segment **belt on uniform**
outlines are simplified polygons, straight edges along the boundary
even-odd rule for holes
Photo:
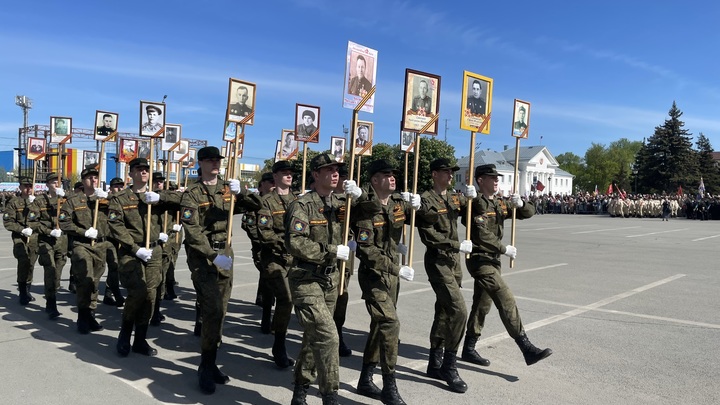
[[[333,264],[334,265],[326,265],[318,264],[302,261],[298,261],[296,265],[298,267],[312,272],[317,274],[324,275],[329,275],[338,270],[337,266]]]
[[[214,241],[216,242],[211,241],[210,244],[211,248],[216,251],[223,250],[224,250],[226,246],[226,242],[224,241],[220,242]]]
[[[93,241],[98,242],[103,242],[108,239],[104,237],[100,237],[95,239],[93,239],[85,237],[73,236],[73,241],[83,243],[91,244]]]
[[[156,241],[154,242],[149,243],[149,248],[153,248],[159,245],[161,243],[157,241]],[[139,247],[144,248],[146,248],[145,247],[144,243],[143,245],[138,245]]]

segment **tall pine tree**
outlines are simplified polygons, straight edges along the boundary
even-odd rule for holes
[[[717,194],[720,190],[720,172],[713,158],[713,149],[708,138],[702,133],[700,133],[696,142],[698,167],[699,174],[703,179],[706,191],[706,193]]]

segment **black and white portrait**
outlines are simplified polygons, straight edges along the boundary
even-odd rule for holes
[[[254,120],[251,116],[255,108],[255,100],[256,88],[255,84],[234,79],[230,79],[229,87],[227,111],[227,121],[235,122],[249,125],[253,125]]]
[[[345,148],[345,142],[346,142],[345,138],[339,137],[331,137],[331,153],[337,162],[344,162]]]
[[[316,143],[319,143],[320,118],[320,107],[300,104],[296,104],[296,116],[295,114],[296,129],[295,133],[297,141]]]
[[[165,125],[165,120],[166,116],[165,111],[165,104],[163,103],[140,101],[140,135],[146,137],[155,137],[156,135],[161,138],[162,134],[158,134],[163,128]]]
[[[355,148],[355,154],[362,156],[368,156],[372,155],[373,124],[372,122],[364,121],[357,121],[356,131]]]
[[[175,144],[181,140],[181,125],[175,124],[166,124],[165,129],[165,135],[161,143],[161,150],[165,151],[169,151]]]
[[[51,117],[50,127],[51,129],[51,138],[50,142],[59,144],[61,143],[66,144],[70,144],[71,139],[72,127],[72,118],[68,117]]]
[[[94,139],[98,141],[103,141],[109,136],[117,132],[118,118],[118,114],[104,111],[100,111],[96,111],[95,124]]]
[[[98,165],[100,157],[100,152],[94,151],[89,151],[85,150],[87,151],[83,151],[83,167],[87,167],[89,165]]]
[[[401,143],[400,141],[402,151],[408,153],[413,151],[413,146],[415,139],[415,133],[413,132],[405,131],[401,131]]]

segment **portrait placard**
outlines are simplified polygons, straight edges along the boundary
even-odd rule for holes
[[[512,136],[518,138],[527,139],[529,134],[530,122],[530,103],[515,98],[514,103],[514,112],[512,122]]]
[[[120,156],[119,160],[124,163],[128,163],[137,157],[137,151],[138,141],[129,139],[120,139]]]
[[[181,141],[181,133],[182,129],[180,124],[165,124],[165,135],[161,142],[161,151],[169,151],[173,149],[173,147]]]
[[[486,134],[490,134],[490,124],[492,100],[493,79],[473,73],[468,71],[464,71],[463,78],[463,87],[461,105],[460,129]]]
[[[46,139],[44,138],[28,137],[27,154],[27,158],[30,160],[40,160],[45,156],[46,152]]]
[[[161,102],[140,101],[140,128],[139,132],[141,137],[150,137],[159,138],[163,137],[163,131],[166,121],[166,105]]]
[[[186,159],[183,160],[183,167],[186,168],[194,168],[196,164],[196,157],[197,149],[193,148],[190,148],[187,155]]]
[[[373,132],[373,123],[368,121],[363,121],[357,120],[355,132],[356,130],[355,149],[355,154],[361,156],[372,156]]]
[[[51,117],[50,123],[51,133],[51,143],[62,144],[71,144],[72,130],[72,118],[68,117]]]
[[[337,137],[333,136],[331,139],[331,145],[330,149],[332,154],[337,162],[343,163],[345,155],[345,147],[346,139],[342,137]]]
[[[343,107],[346,108],[354,109],[359,103],[376,84],[377,72],[377,59],[378,51],[349,41],[346,56],[346,64],[343,97]],[[361,111],[373,113],[375,94],[362,106]]]
[[[293,130],[283,129],[281,132],[281,140],[280,160],[295,160],[298,156],[299,144],[295,137],[295,133]]]
[[[96,151],[90,151],[86,150],[84,151],[83,152],[83,166],[81,167],[86,167],[90,165],[94,165],[95,166],[99,164],[100,158],[100,152]]]
[[[400,140],[401,150],[406,153],[410,153],[414,151],[415,133],[407,131],[401,131]]]
[[[96,110],[95,121],[94,139],[98,141],[105,141],[109,137],[113,138],[117,133],[119,114],[105,111]]]
[[[296,124],[295,139],[298,141],[315,143],[319,143],[320,119],[320,107],[300,104],[296,104],[295,122]]]
[[[275,161],[282,160],[283,160],[281,157],[281,145],[282,141],[281,140],[277,140],[279,141],[276,141],[275,160]]]
[[[150,152],[151,154],[150,145],[150,141],[148,140],[139,140],[138,142],[137,157],[140,158],[144,158],[150,160]]]
[[[256,97],[256,84],[231,78],[229,78],[229,85],[227,107],[227,115],[226,120],[242,124],[254,125],[254,117]]]
[[[235,137],[237,132],[237,122],[227,121],[226,120],[223,135],[223,140],[229,142],[234,142]]]
[[[406,70],[403,111],[402,130],[419,132],[438,112],[440,97],[440,76],[430,74],[409,69]],[[438,129],[438,123],[436,120],[425,133],[437,135]]]
[[[172,152],[172,156],[173,156],[171,160],[178,162],[183,161],[188,158],[189,148],[189,140],[181,140],[179,144]]]

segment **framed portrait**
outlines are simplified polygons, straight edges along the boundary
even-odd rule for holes
[[[72,118],[68,117],[51,117],[50,123],[51,133],[51,143],[64,144],[71,144],[72,130]]]
[[[295,139],[298,141],[314,143],[319,143],[320,119],[320,107],[300,104],[296,104],[295,122],[296,124]]]
[[[331,145],[330,149],[332,154],[337,162],[343,163],[345,155],[345,147],[346,139],[342,137],[337,137],[333,136],[331,139]]]
[[[176,148],[172,152],[172,156],[171,160],[178,162],[183,161],[187,158],[189,151],[189,140],[181,140]]]
[[[37,160],[41,159],[45,156],[46,152],[46,139],[44,138],[28,137],[27,154],[27,158],[30,160]]]
[[[514,112],[512,122],[512,136],[518,138],[527,139],[529,134],[530,122],[530,102],[514,99]]]
[[[162,139],[161,144],[161,150],[165,151],[169,151],[173,149],[173,147],[181,141],[181,133],[182,129],[180,124],[165,124],[165,133]]]
[[[438,112],[440,97],[440,76],[435,75],[410,69],[406,69],[403,111],[402,130],[419,132]],[[438,129],[438,123],[436,120],[425,133],[437,135]]]
[[[120,139],[120,151],[119,156],[120,156],[119,160],[124,163],[128,163],[137,157],[138,141],[129,139]]]
[[[117,134],[118,122],[118,113],[96,110],[95,121],[94,139],[98,141],[105,141],[109,136],[111,140]]]
[[[151,152],[150,147],[150,141],[148,140],[139,140],[138,143],[137,156],[135,157],[140,158],[144,158],[148,160],[150,160],[150,156]]]
[[[190,148],[188,152],[187,157],[183,162],[183,167],[186,168],[194,168],[196,164],[197,163],[196,158],[197,149],[193,148]]]
[[[279,141],[276,141],[275,160],[275,161],[282,160],[283,160],[281,157],[281,140],[277,140]]]
[[[223,140],[227,142],[234,142],[237,132],[237,122],[227,121],[225,123],[223,135]]]
[[[163,137],[163,131],[165,124],[166,113],[165,104],[161,102],[140,101],[140,127],[139,134],[143,137],[152,137],[159,138]]]
[[[294,160],[298,158],[299,144],[297,140],[296,141],[295,131],[288,129],[283,129],[281,132],[281,140],[280,138],[281,146],[280,154],[279,156],[281,160]]]
[[[377,59],[378,51],[349,41],[347,50],[345,75],[343,97],[343,107],[346,108],[354,109],[359,103],[376,84],[377,70]],[[373,113],[375,94],[362,106],[361,111]]]
[[[231,78],[229,79],[229,86],[227,108],[227,116],[226,120],[242,124],[254,125],[254,118],[256,95],[256,84]]]
[[[463,72],[463,89],[462,93],[460,125],[461,129],[486,134],[490,134],[490,122],[492,101],[493,79],[467,71]]]
[[[406,153],[410,153],[414,151],[415,133],[407,131],[401,131],[400,140],[401,150]]]
[[[97,166],[99,164],[100,160],[100,152],[96,151],[89,151],[85,150],[84,152],[83,150],[83,166],[81,167],[86,167],[89,165],[93,165]]]
[[[356,124],[355,133],[355,154],[361,156],[372,156],[373,131],[373,123],[371,122],[358,120]]]

